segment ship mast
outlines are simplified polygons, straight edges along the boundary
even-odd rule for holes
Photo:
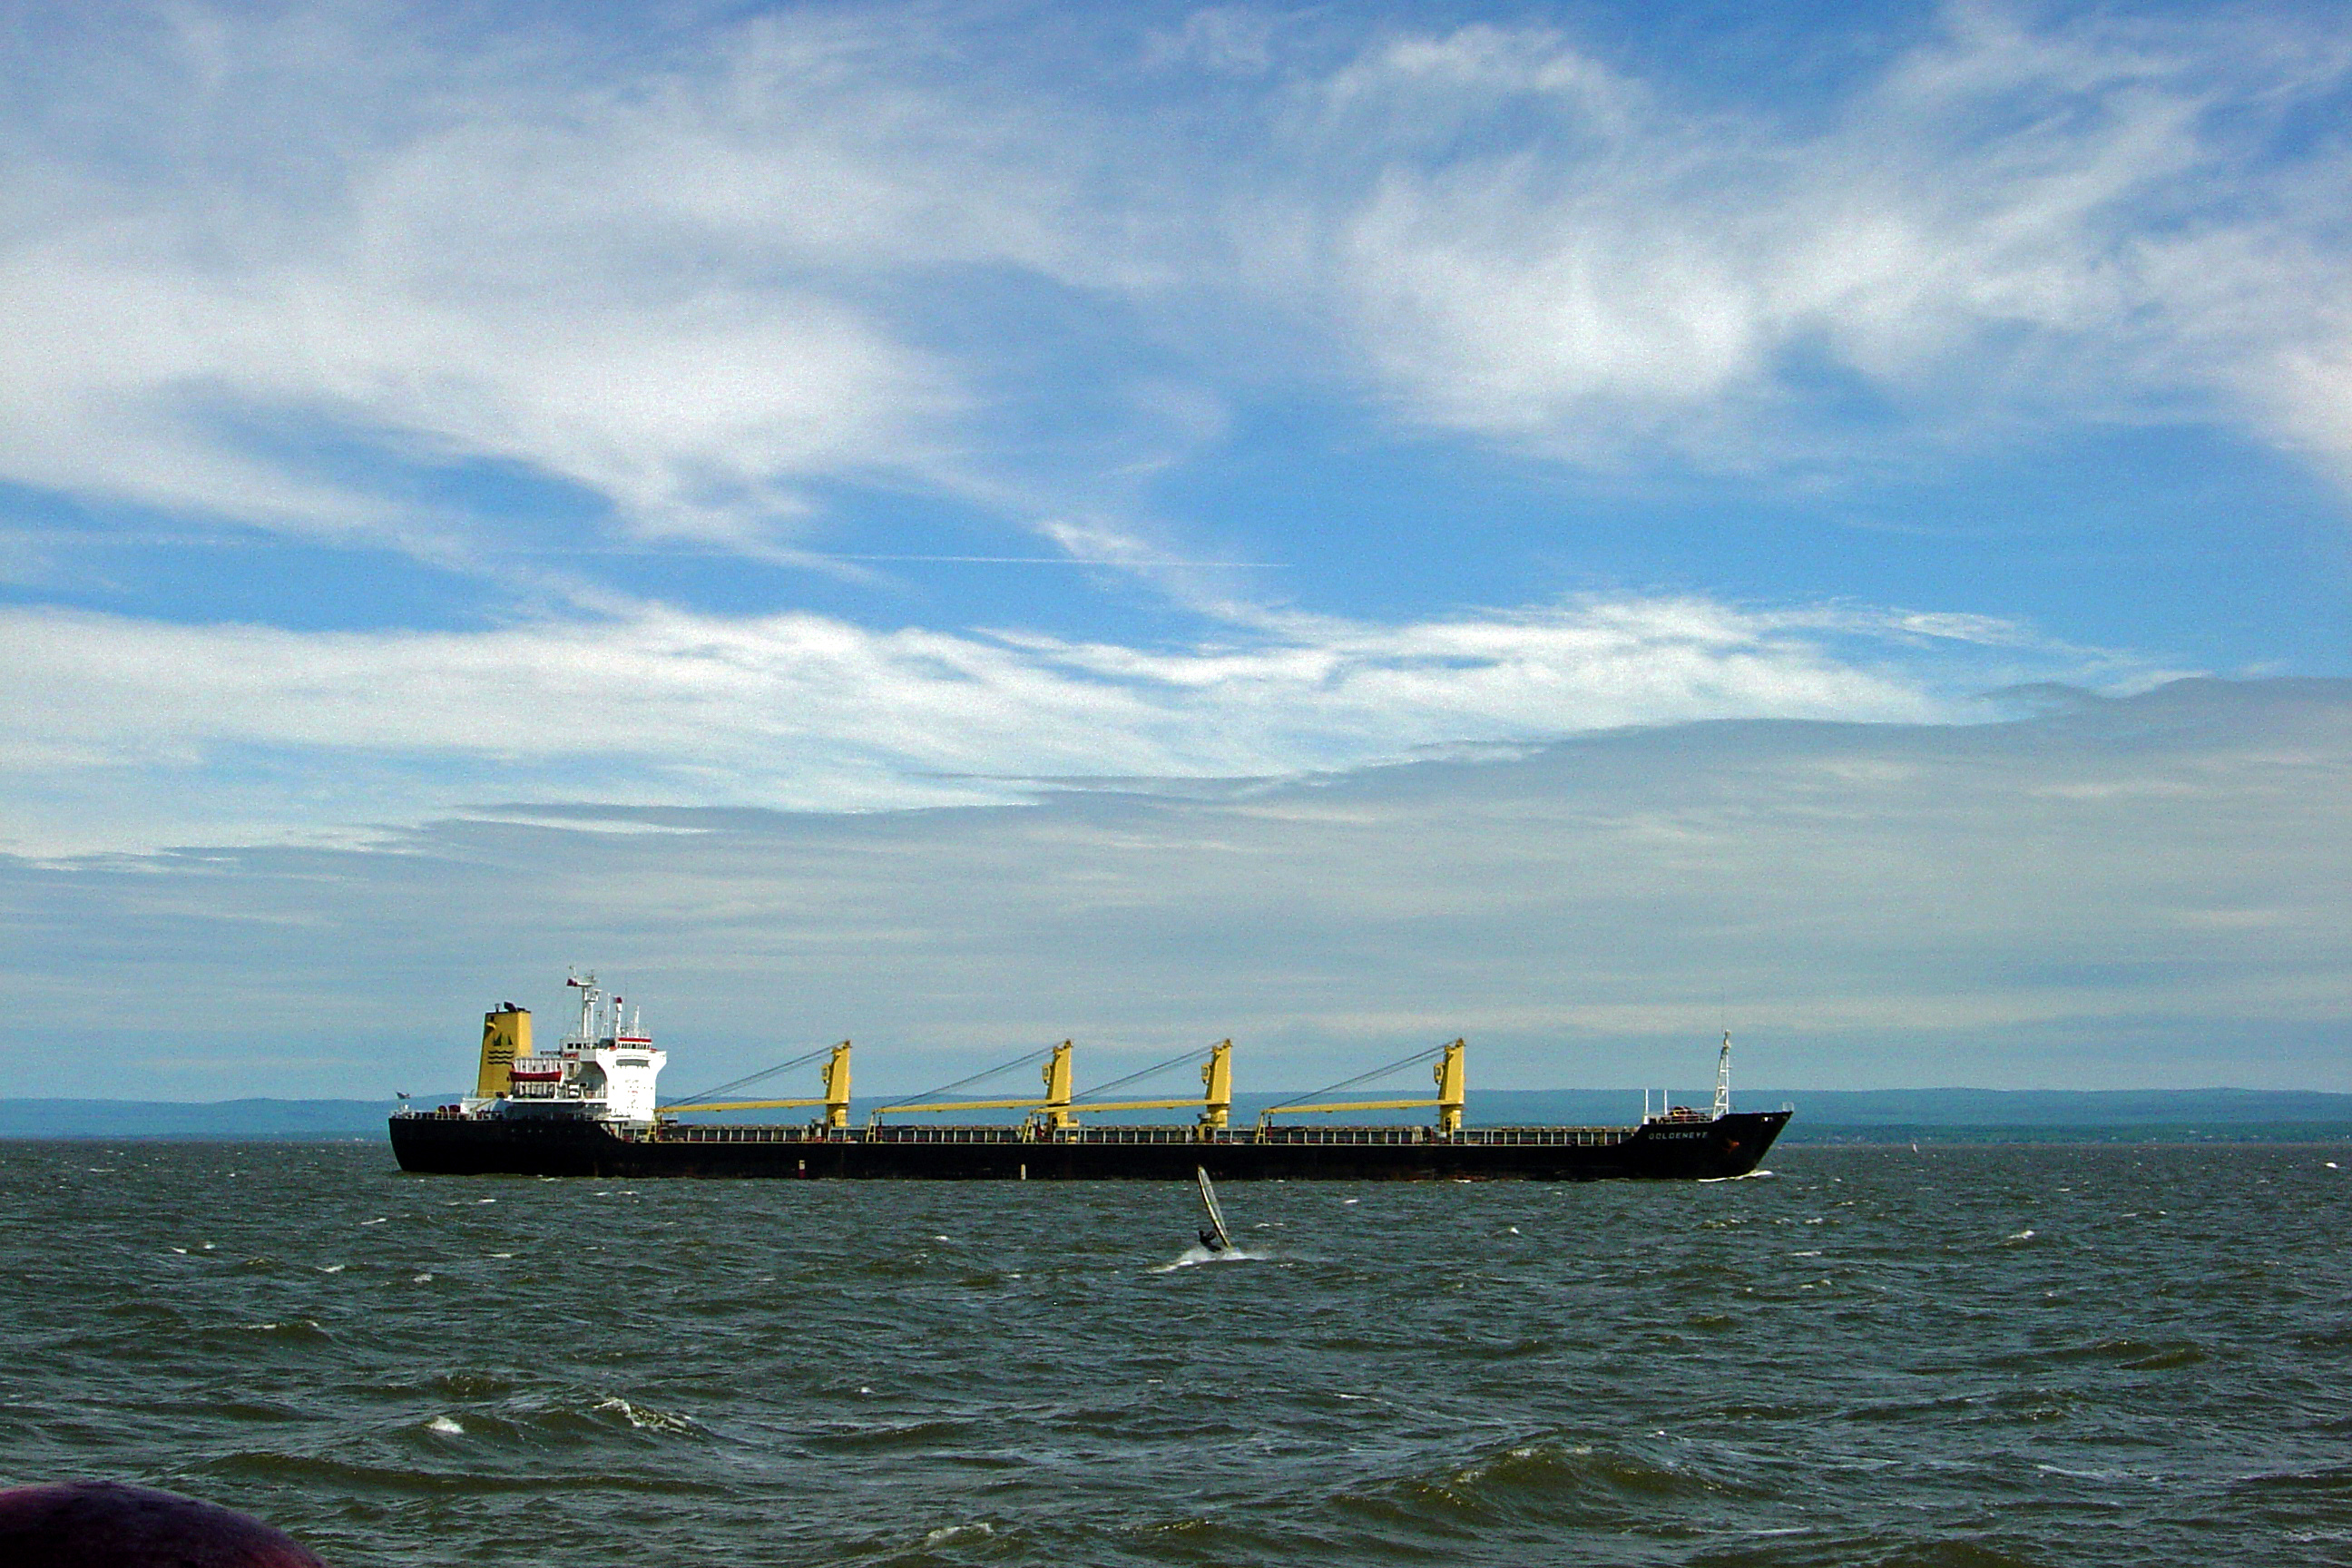
[[[595,973],[592,970],[584,978],[573,973],[567,978],[566,985],[581,991],[581,1016],[576,1037],[583,1048],[593,1048],[595,1036],[593,1032],[595,1005],[601,993],[597,985]]]
[[[1729,1115],[1731,1110],[1730,1088],[1731,1037],[1727,1028],[1724,1034],[1719,1054],[1713,1111],[1714,1118],[1720,1119]]]

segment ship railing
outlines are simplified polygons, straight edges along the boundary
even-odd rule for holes
[[[889,1126],[844,1129],[794,1125],[669,1122],[649,1131],[614,1129],[624,1138],[688,1143],[850,1142],[886,1144],[995,1144],[1041,1142],[1059,1144],[1123,1145],[1250,1144],[1296,1146],[1396,1146],[1444,1143],[1486,1146],[1613,1147],[1629,1136],[1624,1127],[1475,1127],[1447,1136],[1428,1126],[1282,1127],[1202,1130],[1195,1126],[1175,1125],[1077,1128],[1042,1137],[1018,1125]]]
[[[1049,1141],[1059,1143],[1117,1144],[1189,1144],[1204,1142],[1201,1128],[1187,1125],[1079,1126],[1054,1134]]]
[[[1612,1146],[1624,1141],[1626,1130],[1615,1127],[1494,1127],[1465,1130],[1455,1137],[1458,1142],[1487,1146]]]
[[[625,1131],[622,1136],[670,1143],[734,1143],[810,1142],[903,1144],[1022,1143],[1040,1141],[1018,1125],[915,1126],[836,1129],[805,1124],[738,1124],[667,1121],[640,1131]]]
[[[1289,1145],[1392,1145],[1423,1143],[1444,1143],[1485,1146],[1613,1146],[1624,1141],[1627,1130],[1615,1127],[1559,1127],[1547,1126],[1473,1128],[1448,1134],[1423,1125],[1390,1127],[1269,1127],[1254,1130],[1233,1141]]]
[[[1252,1142],[1261,1144],[1295,1145],[1404,1145],[1452,1141],[1440,1135],[1434,1129],[1424,1125],[1336,1127],[1315,1127],[1268,1125],[1255,1129]]]
[[[992,1124],[934,1126],[882,1124],[864,1129],[864,1142],[870,1143],[906,1144],[952,1143],[1015,1143],[1034,1141],[1026,1126]]]
[[[1199,1142],[1297,1145],[1401,1145],[1452,1143],[1488,1146],[1614,1146],[1628,1135],[1624,1128],[1535,1126],[1467,1129],[1447,1135],[1428,1125],[1310,1127],[1276,1125],[1261,1128],[1204,1130],[1189,1126],[1139,1126],[1073,1129],[1053,1136],[1052,1142],[1165,1144]]]
[[[811,1134],[805,1127],[755,1124],[734,1125],[723,1124],[667,1123],[648,1134],[650,1140],[668,1143],[740,1143],[796,1142],[809,1141]]]

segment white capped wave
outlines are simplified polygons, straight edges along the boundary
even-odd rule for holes
[[[608,1396],[598,1401],[594,1410],[618,1414],[636,1429],[680,1433],[691,1430],[693,1423],[687,1418],[635,1405],[620,1396]]]
[[[1265,1252],[1254,1252],[1240,1246],[1214,1252],[1197,1244],[1187,1247],[1178,1258],[1168,1263],[1152,1268],[1150,1272],[1163,1273],[1204,1264],[1265,1260],[1272,1255]]]
[[[941,1527],[929,1531],[924,1536],[922,1543],[926,1548],[939,1546],[963,1541],[983,1539],[993,1536],[993,1525],[987,1521],[976,1521],[971,1523]]]

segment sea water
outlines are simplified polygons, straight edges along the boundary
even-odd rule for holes
[[[2064,1564],[2352,1563],[2352,1176],[2342,1150],[2289,1146],[1776,1150],[1770,1176],[1706,1184],[1230,1184],[1222,1194],[1244,1256],[1209,1259],[1191,1184],[627,1182],[406,1177],[379,1144],[0,1144],[0,1481],[114,1477],[219,1500],[292,1531],[336,1564],[1286,1563]]]

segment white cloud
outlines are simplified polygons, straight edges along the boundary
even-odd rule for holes
[[[1874,455],[2021,423],[2221,416],[2324,461],[2350,462],[2341,148],[2272,132],[2341,100],[2346,39],[2309,17],[2015,19],[2000,8],[1956,6],[1939,34],[1809,115],[1731,107],[1602,63],[1559,32],[1487,26],[1376,34],[1218,8],[1135,50],[1129,68],[1003,46],[992,17],[889,8],[691,23],[621,55],[584,33],[481,31],[403,11],[352,5],[112,13],[99,33],[42,32],[0,115],[7,239],[0,244],[0,477],[73,495],[325,534],[366,533],[456,561],[500,520],[414,494],[381,470],[493,463],[577,486],[623,528],[774,554],[800,536],[814,485],[874,477],[976,497],[1021,522],[1104,493],[1217,427],[1225,392],[1367,377],[1402,417],[1605,465],[1669,458],[1733,467]],[[1127,424],[1129,440],[1046,437],[1084,384],[1124,384],[1088,416]],[[1839,409],[1854,398],[1893,410],[1859,426]]]
[[[1119,264],[1116,249],[1090,244],[1060,161],[1076,139],[1041,132],[1053,117],[926,75],[919,26],[774,19],[721,30],[618,81],[577,41],[496,38],[472,55],[416,41],[407,17],[343,9],[283,33],[276,17],[211,16],[178,35],[151,25],[144,51],[68,55],[40,109],[10,125],[15,240],[0,248],[0,294],[11,301],[0,354],[0,470],[35,486],[310,531],[436,532],[447,525],[308,449],[312,443],[379,447],[393,463],[498,461],[586,488],[639,531],[714,537],[752,546],[790,532],[801,483],[818,477],[918,468],[939,458],[966,397],[956,371],[877,302],[904,269],[998,265],[1050,276]],[[301,140],[301,152],[264,146],[272,132]]]
[[[2027,637],[1922,639],[1907,617],[1840,610],[1747,610],[1689,598],[1608,602],[1384,626],[1301,616],[1267,617],[1214,645],[1150,648],[1008,633],[874,632],[811,615],[724,619],[654,606],[607,618],[467,632],[299,632],[264,626],[167,625],[86,613],[22,609],[0,613],[0,653],[18,697],[0,718],[0,777],[13,800],[18,850],[50,853],[332,830],[358,821],[411,821],[467,801],[596,799],[850,810],[1023,799],[1026,781],[1064,776],[1250,777],[1352,767],[1455,742],[1539,740],[1591,729],[1708,718],[1773,716],[1912,721],[1969,716],[1965,692],[2011,679],[2062,675],[2127,683],[2141,670],[2108,657],[2035,644]]]
[[[1610,731],[1483,763],[1433,762],[1256,787],[1063,794],[1024,809],[809,816],[615,805],[471,814],[362,849],[213,849],[35,868],[0,856],[0,910],[11,910],[11,1005],[17,1026],[50,1047],[0,1059],[0,1093],[58,1093],[98,1048],[158,1091],[198,1097],[442,1088],[464,1080],[467,1023],[491,997],[558,994],[564,963],[593,961],[643,1002],[686,1089],[848,1036],[867,1090],[909,1090],[1072,1035],[1097,1079],[1233,1035],[1246,1089],[1305,1088],[1467,1031],[1479,1088],[1628,1084],[1705,1074],[1727,1011],[1751,1084],[2347,1088],[2343,1005],[2352,970],[2352,691],[2344,681],[2193,682],[2026,721],[1959,727],[1759,721]]]
[[[1835,411],[1859,389],[1901,411],[1895,445],[2010,425],[2199,416],[2241,419],[2276,441],[2336,448],[2347,384],[2334,361],[2352,250],[2325,191],[2352,174],[2338,146],[2297,152],[2267,132],[2341,98],[2347,40],[2236,13],[2208,26],[2084,16],[2031,29],[1999,8],[1960,5],[1947,12],[1945,30],[1832,109],[1825,127],[1696,102],[1622,77],[1547,29],[1480,26],[1391,43],[1303,93],[1291,135],[1356,174],[1360,199],[1330,208],[1323,263],[1364,358],[1411,416],[1583,460],[1615,463],[1664,448],[1718,465],[1770,464],[1874,444]]]
[[[1281,18],[1242,5],[1213,5],[1190,12],[1181,27],[1152,32],[1146,39],[1143,54],[1148,69],[1190,65],[1215,73],[1244,77],[1263,74],[1276,63],[1276,35],[1281,30]]]

